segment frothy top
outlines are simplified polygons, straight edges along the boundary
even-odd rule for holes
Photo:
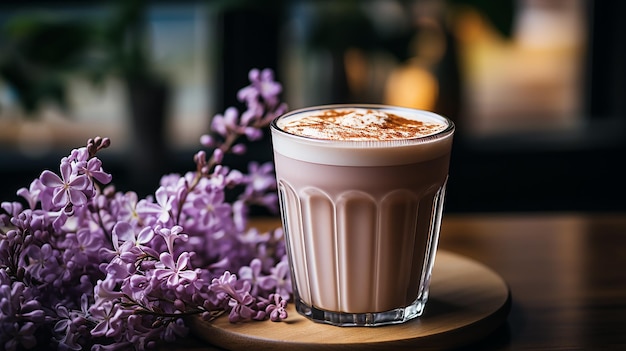
[[[445,129],[447,125],[440,123],[413,119],[398,115],[389,111],[369,109],[345,108],[313,111],[298,118],[286,120],[280,124],[280,128],[287,132],[297,135],[324,140],[342,140],[351,141],[374,140],[396,140],[416,138],[431,135]]]
[[[399,107],[380,105],[327,105],[313,107],[292,111],[275,119],[270,125],[274,152],[286,157],[313,163],[344,166],[382,166],[415,163],[449,155],[455,128],[454,123],[447,118],[431,112]]]

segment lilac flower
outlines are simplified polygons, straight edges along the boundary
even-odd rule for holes
[[[138,220],[139,216],[137,212],[138,197],[135,192],[127,192],[123,194],[119,193],[115,194],[115,200],[111,202],[116,206],[114,215],[118,220],[130,223]]]
[[[247,110],[242,113],[241,119],[243,124],[248,125],[252,125],[256,122],[260,120],[265,112],[265,107],[263,103],[259,100],[260,95],[258,91],[255,87],[250,86],[248,92],[245,88],[239,91],[241,97],[240,101],[245,101],[247,106]],[[256,140],[255,138],[250,140]]]
[[[108,301],[100,305],[94,305],[89,311],[91,318],[97,322],[97,324],[91,331],[91,335],[95,337],[113,337],[122,334],[124,311],[119,304]]]
[[[189,238],[186,234],[182,233],[183,229],[181,226],[174,226],[171,228],[158,228],[158,232],[164,239],[166,243],[168,250],[169,254],[174,254],[174,241],[178,239],[185,241]]]
[[[68,240],[71,240],[71,250],[66,251],[71,253],[71,260],[82,266],[87,266],[91,261],[93,257],[97,257],[99,249],[102,247],[102,241],[100,237],[96,235],[88,228],[82,228],[74,235],[68,235]]]
[[[267,307],[265,311],[270,317],[270,320],[276,322],[281,321],[287,318],[288,316],[286,309],[287,300],[279,294],[273,294],[269,296],[271,303]]]
[[[126,222],[118,222],[113,229],[117,238],[118,236],[118,249],[121,254],[134,248],[142,249],[150,249],[144,246],[149,243],[154,236],[154,230],[150,227],[137,228]],[[124,241],[121,247],[119,245],[120,240]],[[139,229],[139,233],[135,232]]]
[[[228,135],[230,131],[238,130],[239,113],[236,108],[230,107],[225,110],[224,114],[218,114],[213,117],[211,124],[212,130],[224,137]]]
[[[97,158],[92,158],[87,161],[86,165],[82,166],[81,169],[82,173],[90,177],[95,179],[99,182],[103,184],[108,184],[112,179],[111,175],[103,171],[102,166],[102,162]]]
[[[274,81],[274,75],[272,71],[268,69],[265,69],[261,71],[257,69],[252,69],[249,73],[249,78],[251,85],[242,89],[238,92],[237,96],[240,101],[249,101],[256,100],[260,97],[268,101],[271,106],[277,103],[277,97],[282,91],[282,86],[278,83]]]
[[[246,205],[246,201],[240,199],[234,202],[232,206],[233,212],[233,219],[237,229],[242,232],[246,227],[247,225],[248,211],[248,207]]]
[[[208,162],[206,157],[207,153],[203,150],[200,150],[195,154],[193,159],[196,164],[197,170],[203,175],[208,174],[209,170],[207,166],[208,166]],[[223,151],[220,149],[214,149],[212,157],[216,163],[221,163],[222,159]]]
[[[263,289],[267,291],[274,290],[276,294],[280,295],[283,299],[288,300],[292,292],[292,289],[288,262],[284,258],[274,267],[270,271],[270,275],[265,277],[261,280],[259,284]]]
[[[240,268],[238,273],[241,280],[244,280],[249,282],[251,286],[251,290],[250,293],[257,296],[259,288],[259,282],[263,279],[261,274],[262,266],[261,262],[257,257],[251,261],[249,266],[243,266]]]
[[[45,313],[41,308],[41,304],[35,297],[35,291],[21,282],[11,282],[6,270],[0,268],[0,332],[0,348],[5,349],[17,349],[21,346],[25,348],[33,348],[36,344],[36,331],[45,322]]]
[[[38,179],[33,180],[30,185],[28,189],[24,188],[20,188],[17,192],[17,195],[21,196],[26,200],[28,204],[30,209],[35,209],[40,196],[41,192],[45,190],[45,186],[41,183],[40,179],[36,178]]]
[[[80,334],[78,331],[78,326],[75,320],[80,317],[78,312],[68,310],[66,306],[60,304],[56,306],[56,312],[59,319],[55,324],[53,329],[56,334],[60,336],[58,340],[60,348],[72,350],[81,350],[82,348],[78,341]]]
[[[239,198],[251,205],[259,205],[265,207],[273,213],[277,213],[278,209],[277,205],[276,180],[273,171],[273,164],[270,162],[260,165],[255,162],[250,162],[249,167],[249,172],[243,181],[246,185],[244,192]]]
[[[105,172],[96,154],[110,145],[109,138],[88,139],[86,146],[71,150],[69,155],[61,159],[59,175],[45,170],[25,188],[16,191],[22,202],[0,202],[0,349],[39,349],[51,346],[67,350],[143,350],[155,347],[160,340],[173,341],[189,332],[182,315],[198,314],[208,321],[225,312],[231,322],[285,318],[289,276],[283,263],[284,247],[280,230],[264,233],[248,226],[249,206],[258,205],[274,208],[277,202],[272,164],[251,164],[245,174],[224,164],[226,153],[238,155],[247,151],[240,139],[258,140],[272,118],[285,111],[286,105],[279,103],[278,95],[282,89],[269,70],[250,72],[250,85],[240,91],[239,97],[246,107],[243,113],[233,106],[213,119],[211,132],[201,138],[201,144],[213,151],[201,150],[194,155],[195,170],[182,174],[164,174],[154,195],[139,199],[135,192],[120,193],[111,183],[112,176]],[[228,272],[239,272],[240,279]]]
[[[253,246],[267,242],[270,238],[270,234],[267,232],[262,233],[256,228],[249,228],[249,229],[238,234],[237,237],[238,241],[246,245],[251,245]]]
[[[260,140],[263,136],[263,132],[260,130],[256,128],[252,127],[248,127],[244,128],[244,133],[248,139],[248,140],[253,141]],[[239,154],[243,154],[243,152],[239,153],[235,152],[233,153]],[[238,145],[236,145],[232,147],[234,148]],[[242,145],[244,144],[239,144]]]
[[[100,265],[100,271],[106,274],[106,282],[112,283],[112,288],[114,288],[117,281],[126,279],[131,275],[137,273],[137,268],[136,261],[139,259],[140,253],[133,249],[136,247],[129,245],[119,245],[119,241],[115,252],[107,251],[105,249],[101,250],[100,254],[105,257],[109,257],[109,261],[105,262]]]
[[[236,144],[231,147],[231,152],[234,154],[238,155],[242,155],[246,153],[247,152],[247,148],[245,144],[241,143],[237,144]]]
[[[62,159],[62,162],[72,162],[76,165],[82,164],[86,163],[89,159],[89,152],[87,147],[82,147],[80,148],[71,150],[70,155]]]
[[[203,134],[200,138],[200,144],[203,146],[207,147],[211,147],[215,146],[215,139],[211,136],[207,134]]]
[[[14,338],[7,341],[4,345],[4,349],[9,350],[15,350],[20,349],[20,345],[27,349],[31,349],[35,347],[37,342],[35,334],[36,325],[31,322],[27,322],[20,325],[16,323],[15,326]]]
[[[246,178],[240,171],[232,169],[234,170],[226,170],[225,174],[224,175],[224,179],[225,183],[222,185],[228,187],[232,187],[241,184]],[[215,184],[215,182],[212,183]]]
[[[177,337],[184,336],[188,333],[188,329],[185,325],[183,320],[179,318],[172,322],[168,323],[163,332],[163,340],[170,342],[175,341]]]
[[[157,279],[162,280],[166,279],[168,286],[175,287],[182,283],[189,282],[193,282],[197,276],[197,275],[194,271],[186,269],[189,261],[189,252],[182,252],[179,256],[175,263],[173,256],[169,253],[163,253],[159,256],[161,264],[156,265],[162,268],[157,268],[154,273]]]
[[[172,207],[173,209],[172,203],[174,198],[168,194],[165,188],[159,187],[155,193],[157,202],[156,204],[145,199],[139,201],[137,205],[137,213],[144,216],[155,216],[158,221],[162,223],[168,222],[170,218]]]
[[[193,201],[193,205],[198,211],[198,219],[205,227],[210,228],[222,222],[223,219],[231,215],[231,208],[230,204],[224,202],[225,200],[225,193],[220,189],[210,189],[202,196],[196,197]]]
[[[236,322],[241,320],[252,319],[256,314],[250,305],[254,304],[254,299],[250,294],[250,285],[244,281],[241,287],[237,288],[236,285],[238,282],[236,276],[227,271],[219,278],[214,279],[209,287],[210,290],[222,295],[226,300],[230,308],[229,321]]]
[[[29,263],[26,268],[33,277],[44,282],[51,283],[57,280],[60,269],[58,262],[59,253],[53,249],[51,245],[45,242],[41,247],[33,245],[26,248],[25,253],[29,258]]]
[[[128,251],[134,246],[135,238],[134,230],[128,222],[119,222],[112,228],[111,238],[112,248],[103,247],[99,249],[100,255],[110,262],[106,264],[105,270],[110,273],[114,271],[120,272],[128,272],[130,269],[130,265],[122,261],[121,257],[123,253]],[[125,245],[126,242],[130,243]]]
[[[276,189],[276,179],[273,173],[274,167],[272,162],[267,162],[260,166],[258,162],[251,161],[248,166],[248,179],[247,181],[248,185],[246,189],[246,194],[252,194],[258,192],[263,192],[272,189]]]
[[[286,104],[280,104],[278,96],[282,91],[282,87],[279,83],[274,81],[274,72],[268,69],[260,70],[252,69],[249,74],[250,85],[241,89],[238,93],[238,99],[246,103],[247,109],[242,115],[243,124],[252,126],[265,125],[278,116],[286,112]]]
[[[138,275],[134,274],[125,279],[124,280],[122,285],[121,290],[125,296],[125,298],[129,298],[133,301],[144,306],[148,306],[150,305],[149,301],[150,297],[154,290],[153,285],[149,277],[142,275]]]
[[[43,171],[39,179],[40,179],[43,185],[54,189],[51,200],[53,207],[58,208],[62,208],[70,204],[77,206],[81,206],[86,204],[87,198],[84,192],[89,185],[88,177],[84,175],[71,174],[71,163],[65,162],[60,165],[61,177],[54,173],[47,170]]]
[[[111,275],[107,275],[104,280],[98,280],[94,288],[93,293],[95,302],[93,306],[95,306],[115,300],[119,299],[123,297],[123,293],[117,289],[117,285],[118,281],[115,277]]]
[[[23,210],[23,205],[19,202],[15,202],[17,201],[11,202],[6,201],[1,203],[0,204],[0,208],[6,212],[4,213],[0,212],[0,226],[4,226],[6,227],[10,226],[11,222],[11,218],[18,216]]]

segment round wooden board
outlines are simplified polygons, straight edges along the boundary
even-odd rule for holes
[[[223,316],[212,322],[206,322],[196,317],[190,321],[192,331],[199,337],[213,345],[234,351],[239,350],[350,350],[354,349],[365,350],[412,349],[428,350],[452,348],[470,344],[483,338],[489,334],[506,320],[510,308],[511,300],[509,287],[499,275],[480,263],[459,255],[440,250],[437,255],[435,266],[433,270],[429,300],[422,316],[403,324],[377,327],[340,327],[312,322],[296,312],[292,303],[288,307],[289,317],[284,322],[274,323],[269,321],[232,324]]]

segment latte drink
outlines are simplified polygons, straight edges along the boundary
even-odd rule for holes
[[[454,124],[446,118],[430,112],[380,105],[328,105],[294,111],[273,120],[271,128],[282,218],[292,276],[296,310],[314,321],[345,326],[371,326],[400,323],[421,315],[428,297],[428,289],[437,246],[454,129]]]

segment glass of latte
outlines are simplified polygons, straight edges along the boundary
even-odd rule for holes
[[[421,315],[425,307],[437,247],[453,137],[455,126],[449,119],[430,112],[383,105],[327,105],[292,111],[272,121],[271,129],[282,221],[293,282],[296,310],[311,320],[341,326],[373,326],[401,323]]]

